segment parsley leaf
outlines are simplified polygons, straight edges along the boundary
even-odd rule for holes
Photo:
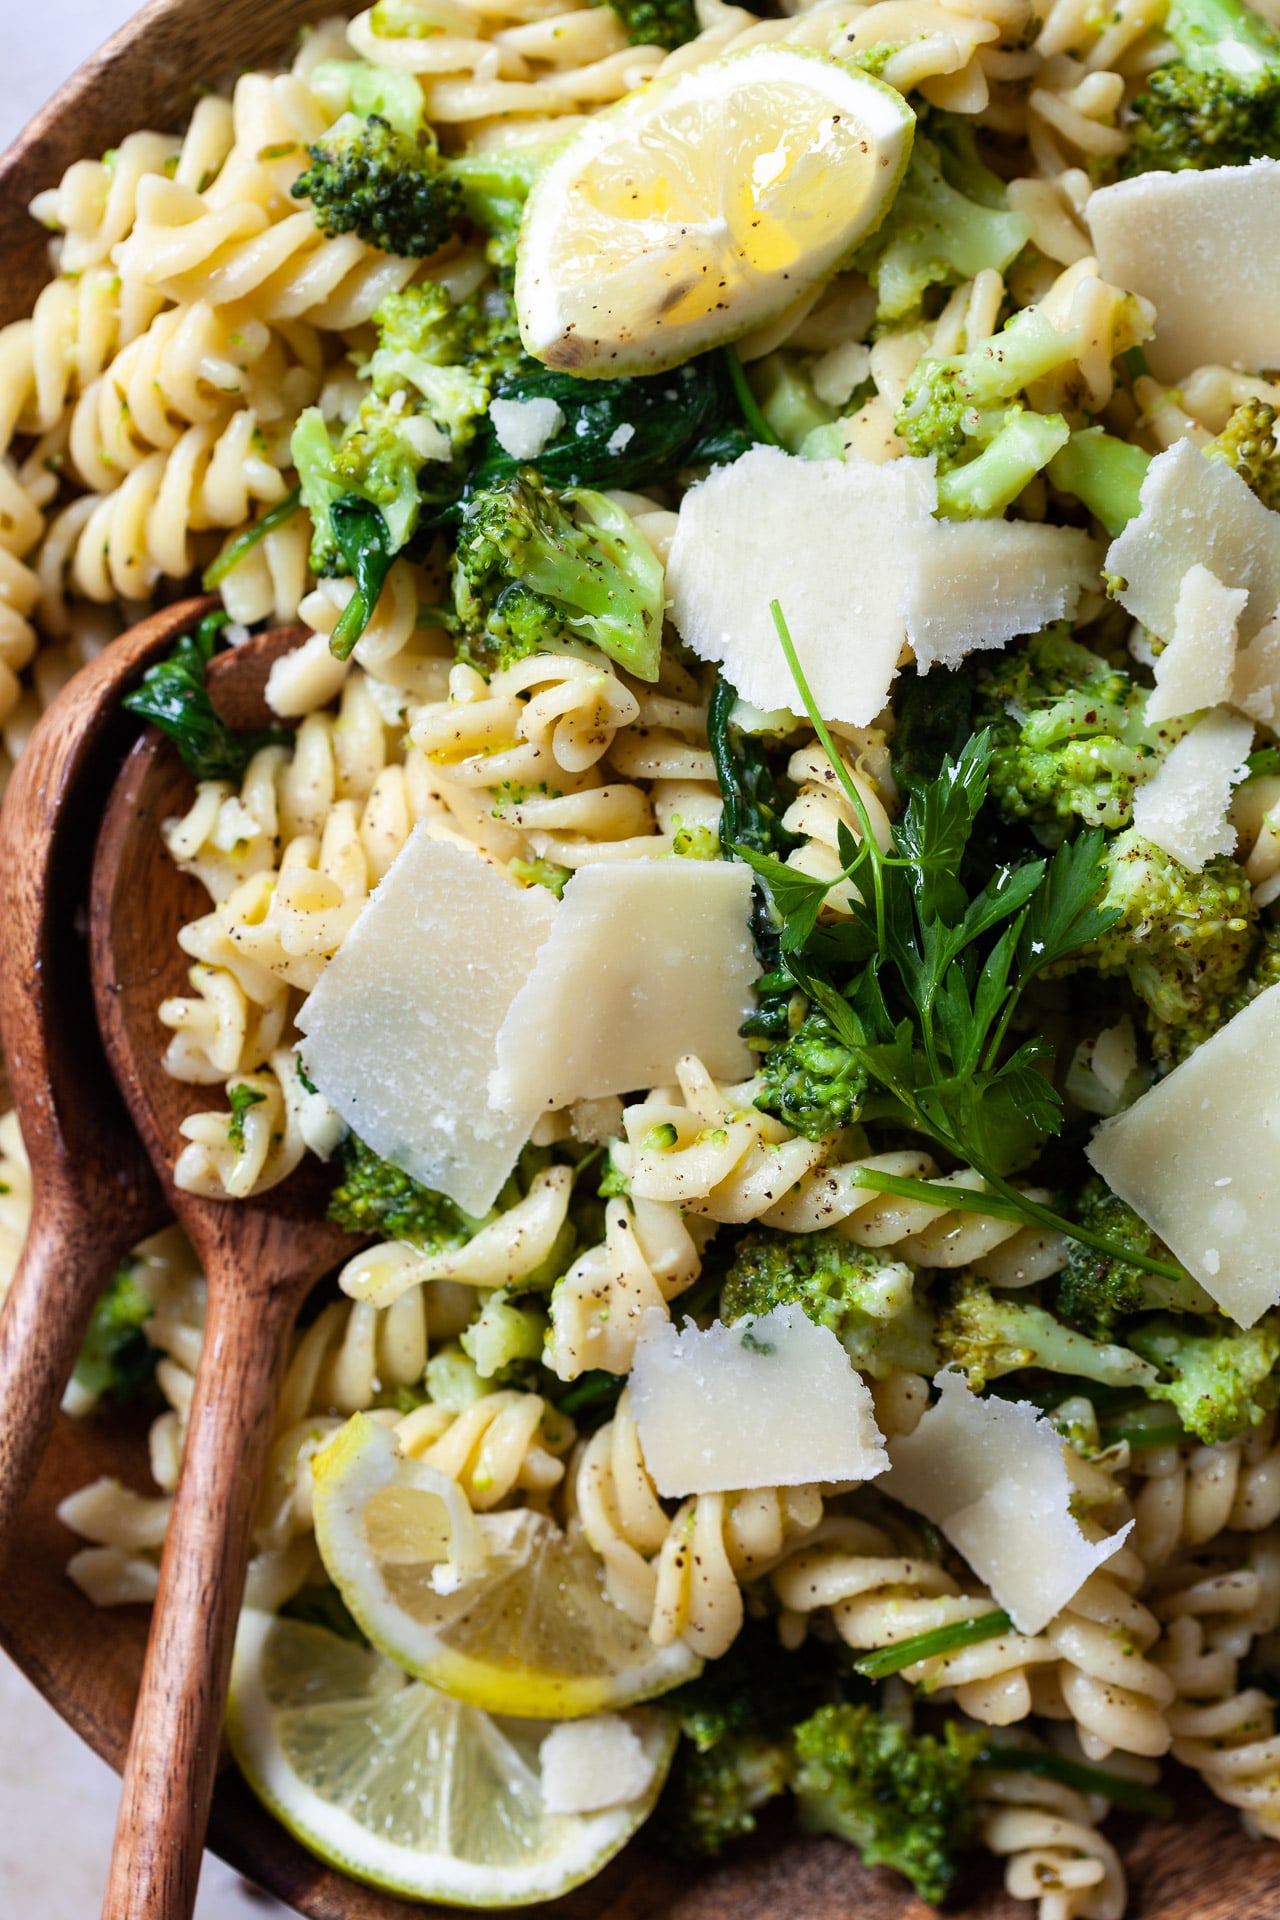
[[[807,714],[857,821],[860,834],[838,829],[839,873],[829,883],[798,874],[769,852],[734,846],[766,887],[779,924],[781,963],[829,1023],[870,1088],[860,1117],[904,1126],[973,1168],[985,1183],[972,1208],[1061,1230],[1105,1251],[1112,1250],[1009,1185],[1006,1175],[1029,1164],[1063,1123],[1061,1098],[1041,1068],[1050,1050],[1038,1037],[1013,1045],[1010,1036],[1025,993],[1035,979],[1113,926],[1119,913],[1099,905],[1105,889],[1104,834],[1094,829],[1061,846],[1052,858],[998,869],[972,899],[959,875],[987,793],[993,743],[988,732],[971,735],[954,756],[944,757],[932,780],[912,783],[888,852],[877,845],[865,801],[815,705],[778,602],[770,606],[778,637]],[[847,880],[855,886],[848,920],[827,928],[818,919],[830,888]],[[891,1180],[868,1169],[865,1185],[934,1202],[930,1182]],[[1174,1270],[1150,1260],[1149,1269],[1168,1276]]]

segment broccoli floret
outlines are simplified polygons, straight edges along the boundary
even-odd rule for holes
[[[603,495],[587,489],[552,490],[531,467],[498,484],[474,493],[464,503],[454,564],[454,608],[469,650],[482,665],[503,664],[570,636],[589,641],[642,680],[657,678],[661,645],[664,581],[663,566],[627,514]]]
[[[1095,1342],[1066,1326],[1022,1292],[998,1294],[985,1282],[971,1276],[962,1276],[953,1283],[936,1331],[942,1359],[960,1366],[972,1390],[980,1392],[989,1381],[1026,1368],[1039,1368],[1112,1386],[1147,1388],[1156,1378],[1155,1368],[1123,1346]]]
[[[1131,1345],[1159,1369],[1159,1379],[1145,1388],[1149,1398],[1171,1402],[1185,1427],[1209,1445],[1225,1441],[1259,1424],[1280,1399],[1280,1376],[1275,1372],[1280,1356],[1280,1313],[1272,1312],[1248,1330],[1233,1327],[1224,1332],[1200,1322],[1161,1316],[1130,1332]]]
[[[344,113],[322,140],[308,149],[312,165],[293,183],[292,196],[311,201],[318,225],[330,235],[354,232],[370,244],[390,253],[425,258],[446,243],[464,217],[489,236],[487,255],[496,265],[511,266],[524,203],[543,156],[531,149],[441,158],[432,132],[420,116],[415,124],[388,110]]]
[[[1114,539],[1140,511],[1140,493],[1152,456],[1143,449],[1109,434],[1097,425],[1073,432],[1065,445],[1048,461],[1048,478],[1061,491],[1080,500]]]
[[[1202,169],[1248,164],[1253,158],[1280,157],[1280,35],[1261,14],[1239,0],[1173,0],[1162,30],[1172,38],[1179,57],[1150,75],[1145,90],[1131,103],[1136,122],[1123,171]]]
[[[1255,397],[1235,409],[1222,432],[1204,448],[1205,457],[1226,462],[1240,475],[1263,504],[1273,511],[1280,511],[1280,445],[1276,431],[1277,413],[1272,406]]]
[[[461,1347],[474,1363],[480,1379],[490,1381],[541,1358],[547,1323],[546,1314],[537,1307],[518,1303],[503,1289],[499,1288],[485,1295],[481,1311],[460,1336]]]
[[[678,1715],[682,1738],[658,1815],[659,1827],[682,1853],[715,1857],[726,1843],[754,1831],[758,1807],[787,1790],[795,1767],[791,1733],[795,1722],[842,1694],[842,1678],[830,1649],[813,1642],[793,1653],[780,1650],[773,1621],[749,1619],[725,1656],[707,1663],[700,1676],[665,1697],[665,1705]]]
[[[694,38],[700,31],[693,0],[606,0],[621,20],[630,43],[640,45],[653,44],[671,50]]]
[[[490,392],[499,384],[536,369],[536,364],[523,351],[512,296],[507,288],[497,284],[456,306],[444,288],[427,280],[386,297],[375,314],[379,351],[389,356],[407,355],[421,364],[436,366],[463,366],[484,380]]]
[[[663,1821],[679,1851],[706,1858],[717,1857],[726,1845],[755,1831],[758,1808],[786,1791],[794,1768],[790,1740],[773,1738],[754,1728],[729,1729],[704,1749],[696,1743],[682,1746]]]
[[[1000,333],[970,352],[948,357],[926,357],[916,367],[894,419],[899,434],[916,456],[938,456],[938,512],[950,518],[988,517],[1002,513],[1034,476],[1067,444],[1071,433],[1062,415],[1033,413],[1020,398],[1028,386],[1067,365],[1080,350],[1075,333],[1059,331],[1038,309],[1028,307],[1015,315]]]
[[[936,1364],[929,1312],[915,1298],[913,1269],[878,1249],[860,1247],[831,1230],[799,1235],[775,1231],[752,1231],[739,1241],[722,1287],[721,1312],[726,1322],[763,1315],[780,1305],[798,1302],[812,1321],[833,1330],[855,1365],[878,1379],[903,1370],[931,1373]]]
[[[407,409],[398,410],[376,393],[366,397],[331,457],[329,471],[341,494],[355,494],[380,509],[394,552],[405,546],[417,523],[420,501],[418,475],[425,462],[444,453],[431,421]]]
[[[856,1847],[865,1864],[890,1866],[908,1879],[922,1899],[935,1904],[944,1900],[955,1878],[961,1853],[977,1843],[970,1779],[974,1764],[985,1743],[985,1733],[947,1722],[942,1737],[914,1733],[866,1705],[825,1706],[795,1729],[798,1766],[794,1789],[801,1822],[808,1831],[835,1834]]]
[[[1025,218],[1009,209],[1003,183],[978,158],[971,130],[946,115],[933,114],[916,136],[907,170],[884,225],[857,253],[855,263],[868,275],[878,294],[877,321],[894,322],[918,312],[927,289],[936,285],[956,285],[986,268],[1002,271],[1025,246],[1029,230]]]
[[[1095,1340],[1111,1340],[1118,1321],[1135,1314],[1163,1310],[1214,1314],[1213,1301],[1189,1274],[1180,1281],[1168,1280],[1101,1253],[1074,1240],[1068,1246],[1067,1261],[1059,1280],[1055,1304],[1057,1315]],[[1088,1181],[1071,1213],[1072,1221],[1105,1237],[1110,1243],[1150,1258],[1171,1261],[1172,1255],[1145,1222],[1098,1178]]]
[[[348,496],[379,509],[388,557],[402,550],[424,516],[454,503],[463,481],[453,455],[469,444],[486,413],[494,386],[526,365],[510,295],[498,287],[455,307],[445,290],[428,281],[387,297],[374,315],[379,341],[366,369],[373,388],[335,446],[320,408],[308,408],[300,415],[292,439],[292,456],[313,527],[310,564],[319,574],[344,574],[351,569],[337,537],[333,508]]]
[[[1264,991],[1280,982],[1280,925],[1270,925],[1263,931],[1259,945],[1239,983],[1219,1000],[1210,1002],[1199,1017],[1178,1025],[1167,1025],[1152,1021],[1149,1025],[1149,1035],[1156,1062],[1165,1071],[1181,1063],[1201,1044]]]
[[[126,1405],[144,1392],[152,1380],[158,1355],[146,1340],[143,1327],[154,1311],[152,1300],[137,1283],[132,1262],[127,1262],[119,1268],[96,1304],[74,1369],[73,1382],[83,1400],[94,1402],[107,1395],[115,1405]]]
[[[440,160],[433,141],[424,129],[413,137],[393,127],[382,115],[344,114],[324,138],[308,149],[312,165],[292,184],[292,197],[311,200],[318,225],[330,236],[354,232],[371,245],[393,254],[421,257],[431,255],[450,239],[464,209],[461,185]]]
[[[1130,823],[1134,791],[1186,729],[1180,721],[1148,726],[1144,718],[1147,695],[1123,670],[1113,667],[1070,637],[1064,628],[1051,628],[1016,648],[979,660],[972,671],[975,694],[972,725],[990,730],[993,742],[990,784],[991,799],[1006,820],[1028,820],[1044,845],[1057,845],[1079,822],[1116,831]]]
[[[349,1134],[340,1151],[341,1178],[330,1199],[328,1217],[349,1232],[392,1240],[405,1239],[431,1253],[460,1245],[475,1234],[482,1222],[470,1218],[445,1196],[427,1188],[378,1155],[354,1134]]]
[[[770,1048],[764,1058],[755,1106],[778,1117],[795,1130],[815,1140],[857,1120],[869,1084],[865,1070],[853,1053],[841,1042],[825,1015],[811,1008],[794,1034]]]
[[[1255,909],[1251,887],[1240,866],[1226,855],[1210,860],[1199,874],[1184,867],[1132,828],[1110,841],[1106,856],[1108,884],[1101,906],[1120,909],[1121,918],[1080,956],[1105,976],[1125,976],[1151,1014],[1158,1055],[1169,1050],[1170,1042],[1159,1035],[1162,1028],[1198,1028],[1202,1034],[1221,1024],[1232,996],[1242,987],[1254,948]]]

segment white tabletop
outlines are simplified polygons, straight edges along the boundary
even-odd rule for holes
[[[0,1747],[0,1914],[30,1916],[30,1920],[89,1920],[99,1912],[118,1794],[116,1776],[83,1747],[7,1660],[0,1654],[0,1725],[6,1732]],[[41,0],[37,8],[15,8],[8,20],[0,77],[0,148],[6,145],[61,81],[135,10],[130,0]],[[203,1875],[196,1920],[283,1920],[285,1909],[250,1890],[225,1866],[210,1857]]]

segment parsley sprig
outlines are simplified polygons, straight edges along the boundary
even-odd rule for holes
[[[878,845],[866,803],[816,706],[777,600],[770,608],[783,652],[811,724],[859,824],[860,838],[838,825],[839,874],[830,880],[815,879],[744,843],[732,847],[766,885],[781,923],[779,942],[783,963],[858,1062],[871,1088],[861,1116],[905,1127],[975,1168],[987,1191],[981,1193],[859,1169],[854,1184],[931,1204],[982,1213],[1057,1231],[1164,1277],[1178,1277],[1176,1267],[1113,1247],[1104,1237],[1068,1222],[1009,1183],[1005,1175],[1030,1162],[1062,1124],[1061,1096],[1040,1068],[1050,1050],[1037,1036],[1009,1045],[1015,1021],[1032,982],[1114,925],[1119,912],[1098,905],[1105,886],[1104,835],[1093,829],[1064,844],[1051,858],[998,868],[972,897],[958,875],[986,796],[993,745],[987,732],[973,736],[931,783],[913,788],[888,850]],[[831,926],[818,922],[831,887],[850,882],[851,917]]]

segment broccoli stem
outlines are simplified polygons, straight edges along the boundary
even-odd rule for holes
[[[1277,55],[1277,37],[1269,22],[1240,0],[1172,0],[1164,27],[1178,48],[1184,64],[1196,72],[1223,73],[1246,82],[1264,66],[1274,65]]]
[[[1041,415],[1028,410],[1014,411],[977,458],[938,476],[938,512],[949,519],[985,518],[1003,514],[1039,471],[1070,441],[1070,430],[1061,415]]]
[[[945,1655],[1011,1631],[1012,1621],[1007,1611],[995,1609],[972,1619],[925,1631],[874,1652],[855,1662],[854,1671],[866,1678],[876,1680],[888,1677],[919,1661]]]
[[[1048,463],[1047,472],[1054,487],[1079,499],[1113,538],[1140,512],[1140,491],[1152,458],[1144,450],[1107,433],[1103,428],[1095,426],[1075,432]]]

